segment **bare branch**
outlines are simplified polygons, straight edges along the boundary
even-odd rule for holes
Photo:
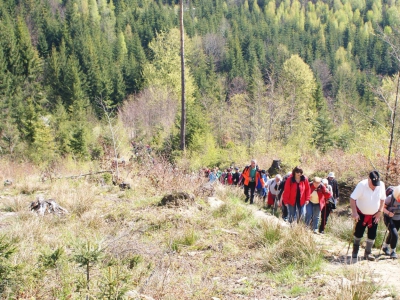
[[[369,119],[382,127],[386,132],[390,134],[390,132],[384,125],[379,122],[374,118],[369,116],[356,108],[352,105],[344,101],[342,101],[343,103],[344,104],[356,112],[365,117]]]

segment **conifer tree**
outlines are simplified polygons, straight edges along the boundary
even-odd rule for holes
[[[316,105],[317,112],[317,116],[313,123],[315,124],[314,128],[313,137],[314,143],[317,148],[323,152],[325,152],[334,145],[333,124],[329,115],[327,108],[326,101],[324,98],[321,85],[318,81],[313,97]]]

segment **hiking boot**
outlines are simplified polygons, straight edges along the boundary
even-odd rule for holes
[[[365,251],[364,255],[364,259],[367,260],[371,261],[375,261],[375,257],[370,253],[372,252],[369,252]]]
[[[382,250],[383,251],[385,255],[390,256],[390,251],[388,247],[383,247]]]
[[[395,259],[397,259],[397,255],[395,251],[394,251],[390,254],[390,258]]]
[[[318,230],[316,229],[314,229],[313,232],[315,234],[319,234]]]
[[[324,234],[324,231],[321,231],[318,233],[323,234]]]
[[[360,245],[355,245],[353,244],[352,258],[356,258],[358,257],[358,253]]]
[[[247,198],[246,196],[245,202],[247,203],[249,200],[248,196]]]

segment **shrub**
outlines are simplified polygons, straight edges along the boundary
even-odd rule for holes
[[[18,278],[17,273],[18,267],[11,263],[10,258],[17,249],[16,248],[12,241],[8,241],[5,235],[0,236],[0,295],[4,293],[7,289],[11,289],[17,286]]]
[[[103,270],[102,275],[100,279],[97,283],[99,291],[98,296],[97,294],[97,299],[113,299],[115,300],[126,299],[125,294],[128,290],[128,282],[131,276],[122,268],[118,266],[113,268],[109,267],[105,270]]]
[[[371,299],[371,295],[379,289],[379,287],[373,279],[373,275],[360,270],[355,268],[348,268],[345,275],[348,280],[350,280],[349,284],[341,287],[336,295],[336,300],[344,300],[351,299],[364,300]]]
[[[279,225],[278,224],[274,224],[263,222],[262,225],[262,240],[264,244],[269,245],[274,244],[279,241],[282,237],[284,233],[283,232],[284,229]]]
[[[278,242],[267,250],[266,261],[265,266],[267,271],[272,271],[274,272],[282,270],[286,267],[292,265],[298,267],[297,269],[303,272],[307,272],[310,268],[314,270],[319,266],[322,261],[322,255],[311,235],[310,231],[303,225],[295,225],[289,230],[280,230],[281,236]]]
[[[103,181],[104,179],[105,184],[109,185],[112,184],[112,174],[110,173],[105,173],[102,175]]]

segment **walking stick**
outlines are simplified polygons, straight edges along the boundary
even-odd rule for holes
[[[357,223],[359,222],[355,220],[354,219],[353,230],[352,235],[350,239],[346,255],[346,259],[347,258],[349,251],[351,243],[354,237],[355,232]]]
[[[386,226],[386,229],[384,237],[382,241],[382,242],[378,256],[380,255],[383,245],[384,242],[386,238],[387,232],[388,234],[388,230],[390,223],[390,219],[391,219],[390,217]]]
[[[272,215],[275,216],[276,203],[277,199],[276,201],[277,197],[276,195],[275,195],[273,207],[272,211]]]

